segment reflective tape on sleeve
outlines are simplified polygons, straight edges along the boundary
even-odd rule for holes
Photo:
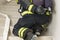
[[[49,16],[50,14],[49,10],[48,12],[47,10],[46,15]]]
[[[25,28],[23,27],[19,29],[18,34],[20,38],[21,36],[21,31]]]
[[[23,29],[21,33],[21,37],[23,38],[24,32],[29,28],[24,28],[26,29]]]
[[[29,11],[31,11],[34,5],[32,3],[28,8]]]
[[[22,13],[22,17],[23,16],[27,14],[31,14],[33,13],[29,11],[25,11]]]
[[[18,2],[18,0],[15,1]]]
[[[34,1],[30,0],[31,3]]]

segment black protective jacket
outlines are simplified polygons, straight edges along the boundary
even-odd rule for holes
[[[47,13],[41,14],[43,15],[32,13],[34,14],[28,15],[28,14],[23,16],[22,18],[19,18],[18,22],[14,25],[13,34],[17,36],[18,36],[18,32],[20,28],[25,27],[33,30],[33,33],[35,33],[38,28],[40,33],[45,29],[42,27],[42,25],[47,24],[47,25],[51,22],[52,14],[48,15],[45,14]],[[24,9],[25,8],[26,8],[25,2],[23,2],[25,4],[22,4],[23,7],[25,5]],[[19,0],[20,5],[22,2],[21,3],[20,2]],[[45,4],[46,4],[46,3],[45,2]],[[50,6],[51,8],[51,5]]]

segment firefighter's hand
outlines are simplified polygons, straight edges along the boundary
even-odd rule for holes
[[[31,40],[33,36],[34,35],[30,32],[28,33],[27,34],[27,35],[25,39],[23,40]]]
[[[34,39],[38,36],[34,35],[32,34],[34,33],[29,32],[24,40],[36,40]]]
[[[45,10],[42,6],[38,6],[36,9],[36,13],[40,14],[44,14],[45,12]]]

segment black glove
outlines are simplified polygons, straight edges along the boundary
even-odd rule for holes
[[[26,10],[31,3],[29,0],[18,0],[18,4],[20,4],[20,8],[18,10],[19,14],[20,13]]]
[[[29,32],[28,34],[27,32],[27,35],[25,39],[23,40],[31,40],[33,36],[33,33]]]
[[[41,27],[43,26],[36,26],[36,29],[35,34],[38,36],[42,35],[41,34],[44,30],[45,29]]]
[[[44,14],[46,10],[41,6],[39,6],[37,7],[35,12],[38,14]]]
[[[26,35],[28,36],[23,40],[34,40],[38,37],[36,35],[32,35],[34,34],[30,32]]]

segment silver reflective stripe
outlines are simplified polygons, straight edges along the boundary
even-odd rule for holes
[[[32,39],[30,40],[36,40],[37,36],[38,35],[33,35]]]

